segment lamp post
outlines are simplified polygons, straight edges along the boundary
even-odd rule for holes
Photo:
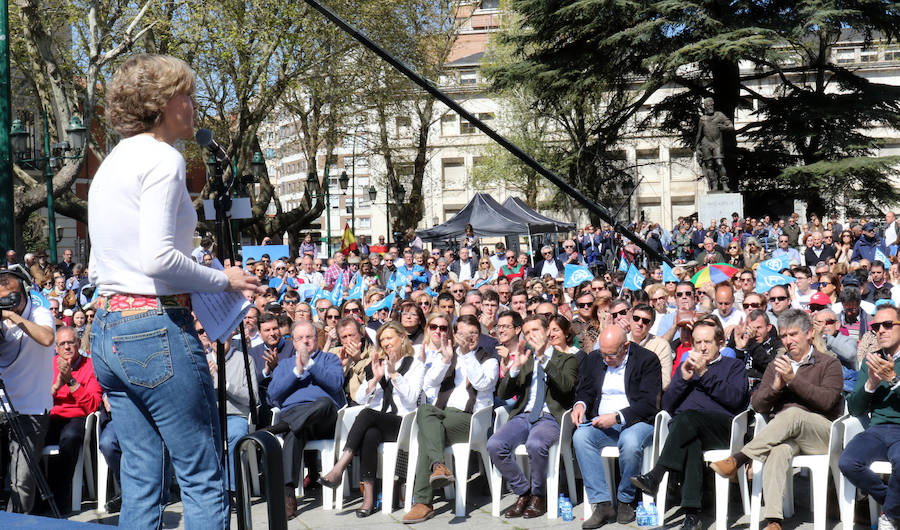
[[[340,188],[343,192],[347,190],[349,183],[349,178],[346,171],[343,170],[338,180]],[[355,223],[354,219],[355,215],[351,217],[352,228],[350,229],[355,232]],[[353,214],[353,206],[349,206],[346,210],[348,214]],[[351,188],[351,198],[353,191]]]
[[[328,168],[326,165],[325,172],[325,186],[324,195],[326,202],[327,238],[327,247],[328,255],[331,256],[331,226],[330,203],[330,194],[328,178]],[[307,190],[313,190],[318,180],[315,172],[309,172],[307,179]],[[321,199],[321,194],[311,195],[311,197],[315,197],[317,199]]]
[[[48,216],[49,258],[52,263],[57,263],[56,228],[53,191],[53,170],[61,168],[63,160],[72,159],[78,159],[82,157],[80,153],[84,145],[86,130],[79,118],[73,116],[66,131],[70,141],[54,144],[52,152],[50,144],[48,118],[46,109],[42,109],[43,123],[44,157],[38,157],[35,149],[29,159],[28,134],[20,120],[14,120],[9,133],[10,142],[17,162],[22,163],[31,163],[36,167],[43,166],[43,173],[46,185]],[[71,151],[80,154],[67,156],[65,153]]]

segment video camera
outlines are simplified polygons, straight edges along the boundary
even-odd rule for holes
[[[19,292],[13,292],[5,296],[0,298],[0,310],[14,311],[20,304],[22,300],[22,294]]]

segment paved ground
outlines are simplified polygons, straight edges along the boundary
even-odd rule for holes
[[[437,515],[426,523],[406,526],[410,528],[445,528],[448,524],[455,528],[501,529],[510,530],[517,528],[580,528],[583,512],[580,504],[575,507],[575,520],[571,522],[543,518],[527,520],[495,518],[490,515],[490,499],[477,480],[470,485],[470,499],[468,504],[470,512],[467,518],[455,518],[452,513],[454,504],[440,499],[435,504]],[[357,496],[345,503],[344,511],[338,512],[322,510],[318,491],[313,491],[314,497],[305,497],[298,505],[299,515],[287,524],[290,529],[317,528],[399,528],[403,512],[399,509],[389,516],[378,513],[364,519],[357,518],[354,512],[361,502]],[[798,478],[795,489],[796,515],[784,523],[785,530],[813,530],[812,517],[808,505],[808,482],[803,478]],[[113,514],[100,514],[94,509],[96,504],[84,503],[85,510],[68,518],[73,521],[91,522],[109,525],[117,525],[117,516]],[[172,504],[166,510],[163,528],[184,528],[180,504]],[[268,529],[265,504],[256,498],[252,512],[252,529]],[[730,506],[730,525],[739,528],[746,528],[749,523],[749,516],[735,517],[742,510],[734,494]],[[667,513],[666,526],[678,528],[683,516],[676,508]],[[707,509],[703,516],[705,529],[715,529],[711,497]],[[835,513],[831,513],[826,530],[841,530]],[[625,525],[612,524],[606,527],[610,530],[638,529],[637,524]],[[505,507],[513,502],[514,497],[507,493],[500,507]],[[237,518],[232,516],[232,528],[237,529]],[[864,530],[865,526],[857,525],[855,530]],[[865,510],[864,503],[859,509]]]

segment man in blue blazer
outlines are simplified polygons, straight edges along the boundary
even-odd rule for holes
[[[644,447],[652,441],[653,419],[658,410],[657,403],[662,390],[661,370],[659,360],[653,352],[627,340],[625,331],[614,324],[604,329],[599,338],[599,348],[585,358],[580,370],[575,402],[570,419],[577,427],[572,439],[587,492],[587,501],[593,505],[593,513],[581,526],[585,529],[598,528],[613,521],[626,525],[635,519],[634,505],[636,488],[627,478],[640,473]],[[618,507],[614,508],[611,501],[611,493],[602,470],[601,452],[604,447],[618,445],[620,470],[625,480],[620,480],[617,493]]]

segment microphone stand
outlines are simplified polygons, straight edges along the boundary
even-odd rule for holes
[[[229,221],[232,202],[231,191],[235,182],[236,170],[226,182],[224,177],[226,160],[221,160],[210,148],[211,158],[209,162],[208,181],[210,188],[214,195],[213,201],[216,214],[215,227],[217,247],[222,254],[223,262],[227,259],[233,264],[235,260],[232,229]],[[226,479],[227,490],[231,491],[231,478],[227,470],[228,445],[226,409],[227,405],[226,392],[225,350],[223,342],[217,341],[216,345],[217,379],[217,393],[221,438],[222,436],[222,464]],[[255,393],[257,389],[253,387],[249,364],[248,344],[243,319],[239,325],[241,346],[244,362],[245,376],[249,393],[250,421],[256,426],[258,419]]]

